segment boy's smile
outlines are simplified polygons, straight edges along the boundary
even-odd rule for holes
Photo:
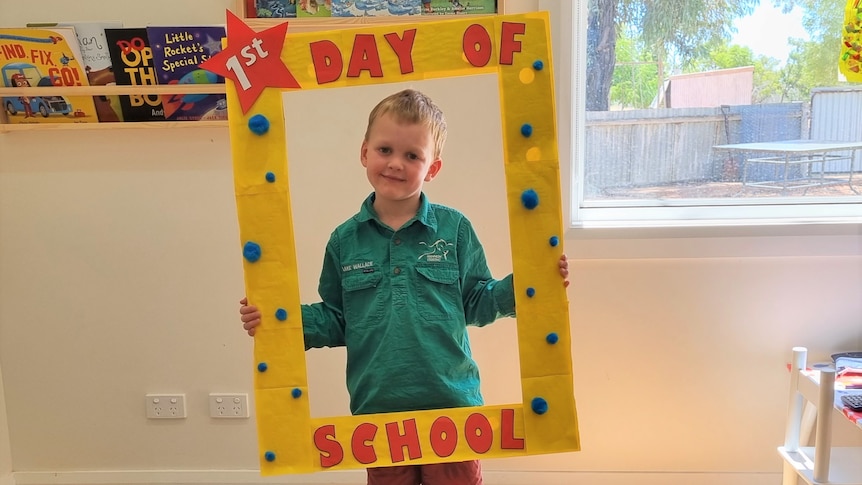
[[[369,133],[368,140],[364,141],[361,148],[361,163],[366,169],[368,179],[375,191],[375,207],[378,203],[391,207],[405,203],[418,203],[424,183],[433,179],[439,171],[442,163],[439,157],[434,154],[434,142],[429,127],[422,124],[399,122],[391,113],[385,113],[374,121]]]

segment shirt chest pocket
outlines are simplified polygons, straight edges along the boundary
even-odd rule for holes
[[[366,273],[356,272],[347,274],[342,281],[345,319],[349,327],[366,327],[378,324],[382,318],[385,298],[381,293],[379,287],[383,275],[378,272]]]
[[[418,295],[417,308],[418,313],[424,321],[431,322],[450,321],[457,320],[463,313],[458,268],[439,265],[431,266],[417,266],[416,270],[418,274],[417,295]]]

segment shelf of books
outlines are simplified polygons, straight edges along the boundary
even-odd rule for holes
[[[0,98],[15,97],[51,99],[61,98],[74,107],[74,100],[82,99],[89,105],[88,98],[117,98],[128,97],[134,99],[150,99],[161,100],[161,98],[214,95],[225,95],[225,84],[213,84],[211,85],[154,86],[70,86],[14,88],[0,88]],[[103,121],[95,120],[78,121],[74,116],[66,118],[68,122],[27,122],[25,117],[21,123],[12,123],[12,114],[7,110],[0,114],[0,133],[41,129],[65,130],[70,129],[115,129],[171,127],[180,127],[184,128],[212,126],[227,126],[226,118],[210,120],[179,121],[151,120],[143,123],[120,120]],[[34,112],[29,115],[37,119],[43,114]]]
[[[259,30],[286,19],[293,20],[290,24],[290,32],[305,32],[390,24],[439,20],[446,18],[461,18],[465,16],[501,14],[506,13],[505,6],[506,0],[238,0],[235,9],[248,25]]]
[[[74,22],[64,23],[29,24],[20,28],[0,28],[0,133],[40,129],[107,129],[174,126],[183,127],[227,126],[227,115],[224,79],[199,67],[201,63],[221,50],[221,40],[225,35],[225,26],[180,26],[124,28],[120,22]]]
[[[121,22],[53,22],[28,24],[19,28],[0,28],[0,133],[41,129],[106,129],[173,126],[182,127],[225,126],[227,122],[225,86],[223,77],[200,68],[200,64],[221,50],[221,40],[226,34],[224,25],[124,27]],[[425,21],[505,13],[504,0],[237,0],[236,11],[251,28],[262,29],[289,20],[291,33]]]

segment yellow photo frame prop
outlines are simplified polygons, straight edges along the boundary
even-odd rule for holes
[[[242,87],[228,79],[228,104],[235,187],[247,297],[264,314],[255,339],[255,391],[261,474],[272,475],[342,469],[433,463],[575,451],[580,449],[572,376],[571,343],[566,292],[556,265],[562,252],[563,224],[548,13],[491,16],[286,35],[280,57],[299,89],[322,89],[494,73],[498,76],[516,304],[522,402],[517,404],[312,419],[310,410],[288,178],[287,145],[280,88],[264,88],[253,102],[239,97]],[[240,68],[235,55],[229,62]],[[257,44],[257,54],[268,52]]]

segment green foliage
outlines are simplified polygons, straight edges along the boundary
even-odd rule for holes
[[[644,46],[631,38],[624,36],[617,40],[616,48],[617,50],[616,61],[610,93],[610,103],[617,108],[648,108],[657,92],[658,86],[658,66]]]
[[[640,34],[639,42],[657,63],[659,76],[656,85],[664,78],[663,60],[669,58],[677,59],[684,65],[699,56],[706,54],[706,46],[728,39],[733,20],[752,11],[760,0],[725,0],[721,1],[699,0],[588,0],[587,63],[587,92],[586,109],[593,111],[607,110],[615,63],[614,46],[620,26],[628,26]]]
[[[839,85],[837,62],[840,48],[845,0],[774,0],[774,4],[787,12],[796,7],[803,10],[803,25],[811,40],[791,39],[792,49],[787,63],[782,67],[778,59],[755,55],[749,47],[729,44],[734,20],[751,13],[761,0],[731,0],[722,2],[661,0],[590,0],[590,13],[598,12],[606,2],[614,2],[616,8],[613,26],[617,41],[615,66],[609,92],[610,104],[617,108],[648,107],[658,89],[658,84],[667,72],[697,72],[748,66],[754,66],[753,103],[803,101],[809,99],[811,88]],[[593,109],[609,109],[597,104]],[[609,29],[606,21],[602,29]]]
[[[732,24],[735,19],[750,14],[761,0],[727,0],[723,1],[705,0],[621,0],[620,5],[620,16],[618,24],[632,25],[642,33],[642,41],[658,55],[664,57],[663,53],[671,52],[684,64],[693,59],[706,53],[706,47],[730,38]]]
[[[805,41],[796,39],[791,41],[792,49],[785,71],[787,71],[787,80],[806,100],[810,95],[810,90],[815,87],[834,86],[842,84],[839,80],[838,62],[841,46],[844,11],[846,0],[782,0],[775,4],[781,6],[786,10],[795,6],[803,9],[803,25],[810,36],[810,41]]]

